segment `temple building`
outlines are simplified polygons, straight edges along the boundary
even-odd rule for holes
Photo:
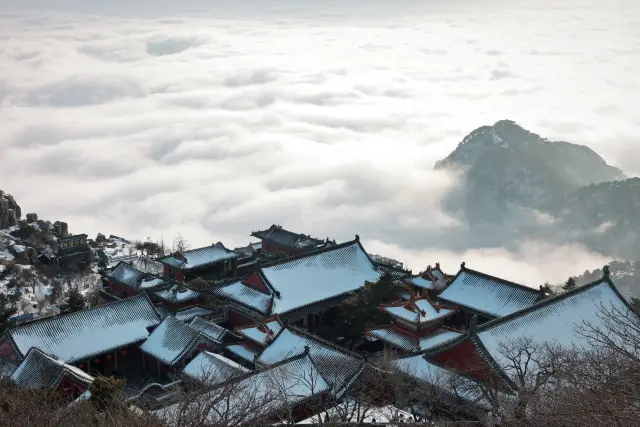
[[[332,398],[339,399],[347,393],[363,373],[365,368],[365,362],[362,357],[343,348],[320,338],[305,331],[285,324],[255,361],[256,365],[265,367],[276,366],[289,358],[298,356],[307,353],[321,375],[330,386]]]
[[[157,259],[164,267],[164,276],[174,278],[179,281],[188,281],[199,277],[209,280],[218,280],[236,276],[237,266],[237,260],[244,255],[228,249],[221,243],[219,242],[213,245],[201,248],[175,252],[174,254]]]
[[[143,362],[148,372],[152,373],[161,379],[177,380],[180,372],[200,351],[217,351],[222,347],[222,343],[209,335],[197,329],[191,327],[185,323],[169,315],[161,323],[139,347],[144,355]]]
[[[210,387],[220,384],[248,373],[250,371],[232,360],[225,357],[220,354],[214,353],[207,351],[203,351],[196,356],[183,370],[183,374],[193,381]]]
[[[62,268],[68,269],[83,268],[94,260],[93,253],[87,242],[88,235],[84,234],[80,234],[78,235],[72,235],[58,238],[57,243],[57,263]]]
[[[140,370],[142,358],[138,345],[147,339],[151,330],[161,323],[160,317],[153,305],[143,292],[136,296],[88,309],[56,317],[52,317],[37,321],[10,329],[0,341],[0,356],[17,365],[25,359],[29,351],[35,347],[47,355],[66,364],[71,365],[91,374],[111,375],[119,372]]]
[[[208,389],[202,394],[186,402],[182,401],[154,411],[154,415],[165,422],[169,426],[181,426],[181,415],[192,410],[202,411],[202,421],[208,424],[217,425],[269,425],[286,419],[295,422],[308,418],[321,410],[332,391],[330,382],[326,380],[310,356],[308,349],[268,368],[243,374]]]
[[[254,231],[250,235],[257,238],[262,242],[260,248],[263,253],[279,256],[288,256],[297,255],[325,247],[329,245],[335,245],[335,241],[330,241],[328,238],[324,240],[313,238],[309,236],[289,231],[283,228],[279,225],[272,225],[269,229],[261,231]]]
[[[244,366],[255,368],[255,360],[273,340],[283,327],[283,324],[277,315],[272,318],[250,327],[237,329],[235,332],[240,336],[244,338],[244,342],[225,347],[225,354],[228,354],[230,358],[237,361]]]
[[[399,296],[403,297],[407,301],[413,293],[423,294],[426,293],[432,300],[436,300],[437,296],[448,286],[448,276],[441,270],[439,262],[438,264],[437,262],[435,268],[428,266],[426,270],[416,275],[407,275],[395,281],[398,283],[407,286],[407,292]]]
[[[437,304],[431,301],[428,296],[418,297],[413,294],[408,301],[380,306],[380,309],[393,318],[393,323],[387,326],[367,330],[365,336],[372,341],[379,341],[386,356],[420,352],[458,337],[463,333],[452,328],[445,326],[445,322],[458,314],[458,307]]]
[[[478,324],[494,319],[506,316],[531,306],[543,299],[546,295],[539,289],[535,289],[477,271],[468,269],[463,262],[459,271],[448,286],[439,295],[439,300],[443,303],[461,307],[461,313],[454,324],[461,328],[467,327],[470,323],[472,316],[476,315]]]
[[[72,401],[85,392],[93,381],[93,377],[75,366],[67,364],[44,353],[37,348],[32,347],[28,352],[24,359],[12,374],[10,378],[13,383],[23,388],[53,391],[61,393]]]
[[[120,298],[130,297],[139,293],[145,290],[155,305],[161,305],[169,312],[174,312],[182,308],[199,304],[203,302],[203,298],[200,292],[189,288],[182,282],[168,277],[161,277],[142,272],[125,261],[120,261],[106,276],[110,292],[114,295]]]
[[[362,288],[366,282],[375,282],[380,278],[384,270],[371,260],[356,235],[355,240],[337,245],[327,247],[266,265],[256,266],[256,271],[246,275],[240,280],[230,281],[209,289],[214,296],[227,300],[230,304],[230,323],[235,328],[251,325],[272,317],[277,314],[293,323],[312,329],[316,325],[321,324],[323,314],[327,309],[337,306],[352,293]]]
[[[592,283],[544,300],[518,311],[478,326],[473,322],[468,330],[458,338],[435,347],[425,353],[430,360],[438,364],[455,370],[477,380],[504,387],[517,388],[508,374],[512,361],[508,360],[501,349],[501,345],[517,344],[524,338],[533,346],[551,342],[560,344],[569,348],[582,348],[589,345],[589,339],[578,331],[579,327],[586,323],[606,331],[608,326],[605,317],[601,315],[603,309],[615,309],[622,313],[634,316],[626,300],[619,293],[609,278],[608,266],[604,268],[604,277]]]

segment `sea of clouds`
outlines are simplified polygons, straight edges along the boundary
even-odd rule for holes
[[[221,241],[230,247],[248,244],[251,230],[263,229],[274,223],[322,238],[351,239],[358,232],[369,252],[400,258],[416,271],[439,260],[448,271],[456,272],[459,262],[535,286],[601,266],[607,259],[575,245],[554,246],[538,241],[516,241],[507,248],[484,248],[474,231],[441,210],[439,201],[456,183],[456,177],[432,170],[434,162],[446,156],[472,129],[507,117],[544,136],[588,145],[632,176],[640,174],[640,109],[640,2],[586,0],[388,1],[197,1],[0,0],[0,188],[14,195],[24,209],[48,219],[68,221],[72,232],[115,234],[137,239],[184,236],[195,246]]]

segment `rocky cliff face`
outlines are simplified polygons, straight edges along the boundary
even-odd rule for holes
[[[621,170],[607,164],[604,159],[588,147],[561,141],[551,141],[527,130],[510,120],[502,120],[491,126],[483,126],[470,133],[449,156],[436,164],[436,168],[464,170],[464,179],[457,193],[448,203],[453,210],[462,210],[470,221],[495,220],[511,210],[521,208],[537,208],[559,198],[580,187],[596,183],[626,178]]]
[[[22,214],[20,206],[16,202],[12,195],[7,194],[0,190],[0,229],[5,229],[14,226],[18,224],[18,220],[21,218]]]

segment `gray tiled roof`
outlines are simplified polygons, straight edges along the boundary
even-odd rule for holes
[[[218,313],[214,310],[206,307],[198,306],[194,306],[185,308],[178,311],[173,315],[177,319],[187,323],[191,322],[196,316],[203,317],[210,316]]]
[[[309,354],[324,378],[333,387],[335,392],[339,393],[353,381],[361,372],[364,362],[356,355],[351,353],[346,350],[299,330],[287,327],[280,332],[275,339],[262,353],[256,363],[263,365],[272,365],[305,352],[305,345],[310,347]]]
[[[387,326],[366,331],[366,335],[381,340],[390,344],[407,352],[422,351],[427,351],[433,347],[438,346],[458,338],[463,334],[455,330],[441,329],[429,335],[425,336],[417,337],[391,326]]]
[[[315,303],[336,297],[361,288],[368,282],[375,282],[380,278],[381,274],[357,240],[332,247],[287,261],[261,268],[261,274],[280,295],[275,298],[272,313],[285,313]]]
[[[133,297],[96,307],[61,316],[39,321],[14,328],[7,333],[23,358],[32,347],[37,347],[46,353],[68,363],[84,359],[144,340],[149,336],[147,328],[157,326],[160,322],[160,317],[144,293]]]
[[[439,298],[454,304],[466,307],[476,312],[488,315],[492,317],[502,317],[531,306],[537,301],[540,296],[539,290],[530,288],[475,271],[462,268],[451,284],[440,294]]]
[[[63,363],[45,354],[36,348],[32,348],[22,362],[11,376],[11,380],[18,385],[25,388],[35,388],[52,389],[56,387],[65,375],[69,375],[78,381],[87,384],[93,381],[93,377],[78,368]]]
[[[200,332],[190,327],[183,322],[170,315],[169,314],[140,347],[142,351],[168,365],[173,365],[182,359],[193,346],[198,342],[200,338],[207,337]]]
[[[128,286],[134,289],[138,289],[142,280],[147,274],[135,268],[128,263],[120,261],[116,267],[109,273],[108,273],[106,277],[113,280],[117,282]]]
[[[218,341],[223,341],[226,335],[231,334],[231,332],[224,328],[211,322],[205,320],[199,317],[195,317],[188,325],[193,329],[199,331],[205,334],[211,338]]]
[[[198,300],[201,296],[200,292],[186,288],[182,283],[179,282],[166,289],[153,290],[149,292],[156,297],[168,303],[181,303]]]
[[[257,237],[257,238],[271,241],[277,244],[291,248],[298,249],[314,248],[322,245],[326,242],[324,240],[318,239],[302,234],[289,231],[277,225],[272,225],[269,229],[260,231],[253,232],[251,235]]]
[[[511,362],[506,360],[504,354],[500,350],[502,343],[511,343],[516,342],[521,338],[530,340],[535,344],[549,343],[558,344],[571,348],[582,348],[590,346],[590,340],[579,332],[578,328],[586,323],[605,332],[607,331],[606,316],[602,316],[602,310],[610,310],[614,309],[619,312],[634,316],[611,282],[604,279],[555,297],[544,300],[535,305],[506,317],[494,320],[478,327],[476,337],[482,344],[483,350],[500,366],[508,366]]]
[[[215,388],[200,396],[194,398],[194,410],[205,407],[208,412],[204,413],[200,412],[205,423],[215,425],[231,425],[250,424],[254,421],[260,420],[303,402],[314,396],[329,392],[331,387],[321,374],[310,357],[304,354],[272,367],[244,375],[235,380],[229,390]],[[181,425],[179,418],[184,411],[189,412],[189,404],[185,405],[180,403],[153,412],[156,416],[165,421],[167,425],[176,427]],[[224,397],[220,398],[221,391],[225,392]]]
[[[211,293],[217,296],[237,302],[254,310],[260,313],[267,315],[271,307],[274,295],[259,291],[242,283],[242,281],[237,281],[226,285],[210,289]]]
[[[184,374],[194,379],[205,382],[209,384],[216,384],[221,383],[235,377],[245,374],[250,371],[234,362],[220,355],[206,351],[198,354],[183,370]]]
[[[169,256],[159,259],[160,262],[186,270],[197,268],[227,260],[239,258],[243,255],[228,249],[220,242],[216,243],[216,244],[209,246],[185,251],[181,254],[186,258],[185,262],[173,256]]]
[[[491,402],[487,399],[486,394],[482,392],[483,387],[471,380],[449,369],[437,365],[429,361],[422,355],[417,355],[404,358],[397,359],[391,362],[392,367],[398,372],[437,389],[455,401],[462,402],[487,410],[492,410]],[[495,397],[506,407],[512,406],[515,402],[513,396],[502,393],[497,393]]]

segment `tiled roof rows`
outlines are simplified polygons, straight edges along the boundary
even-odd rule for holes
[[[267,337],[271,336],[273,339],[279,333],[282,328],[282,325],[279,320],[275,319],[270,321],[267,321],[263,324],[251,327],[240,329],[237,332],[255,342],[262,345],[266,344]]]
[[[200,306],[190,306],[177,311],[174,315],[175,318],[184,322],[188,323],[192,321],[196,317],[204,317],[211,316],[217,313],[217,311],[206,307]]]
[[[260,231],[253,232],[251,235],[260,239],[269,240],[280,245],[296,249],[313,248],[321,245],[325,243],[325,240],[318,239],[302,234],[289,231],[277,225],[272,225],[269,229]]]
[[[447,307],[434,304],[426,297],[420,297],[422,298],[412,299],[406,302],[382,306],[382,310],[386,312],[392,316],[417,325],[430,322],[447,317],[457,312],[453,307]]]
[[[181,255],[185,257],[186,261],[180,259],[173,255],[161,258],[158,261],[171,266],[186,270],[203,267],[208,265],[217,263],[222,261],[240,258],[242,255],[234,251],[228,249],[220,242],[213,245],[195,249],[183,251]]]
[[[308,355],[303,354],[270,368],[250,373],[233,381],[233,385],[226,389],[224,398],[220,399],[219,395],[221,388],[215,388],[195,399],[194,405],[201,409],[204,402],[214,402],[206,414],[205,422],[218,425],[236,425],[260,419],[278,412],[286,408],[290,408],[313,397],[330,391],[331,387],[323,377]],[[190,410],[179,404],[171,406],[154,412],[155,415],[162,419],[170,426],[178,426],[180,413],[184,410]]]
[[[531,306],[536,303],[540,296],[539,290],[533,289],[475,271],[462,268],[449,286],[440,294],[439,298],[450,303],[466,307],[476,312],[493,317],[502,317]]]
[[[460,337],[462,333],[458,331],[450,329],[441,329],[431,334],[424,336],[417,336],[411,334],[391,325],[384,327],[367,330],[366,335],[386,342],[407,352],[429,351],[432,348]]]
[[[172,366],[182,359],[193,347],[199,340],[204,339],[209,340],[208,336],[190,327],[186,324],[169,315],[163,321],[151,334],[145,342],[139,348],[144,352],[166,364]]]
[[[381,274],[357,240],[347,244],[339,245],[285,262],[262,268],[262,275],[280,295],[274,301],[273,313],[285,313],[317,302],[326,300],[359,289],[364,286],[366,282],[375,282],[380,278]]]
[[[157,326],[160,322],[160,317],[145,294],[139,295],[85,310],[28,324],[11,329],[7,333],[21,355],[25,356],[31,347],[36,347],[48,354],[68,363],[93,357],[146,339],[149,335],[148,328]]]
[[[488,400],[481,386],[473,381],[446,368],[437,365],[429,361],[422,355],[417,355],[399,359],[392,361],[392,365],[398,372],[424,384],[434,387],[442,393],[455,401],[461,401],[474,407],[490,410],[493,408],[492,402]],[[496,397],[507,407],[513,405],[515,401],[512,395],[501,393],[496,393]]]
[[[297,329],[289,327],[283,329],[258,358],[257,363],[261,365],[272,365],[304,352],[307,345],[310,356],[324,377],[334,387],[334,392],[339,393],[346,387],[359,375],[364,363],[357,355],[351,353],[346,350]]]
[[[209,384],[209,385],[222,383],[230,379],[247,373],[249,370],[239,365],[233,361],[215,353],[205,351],[200,353],[184,368],[183,373],[193,379]]]
[[[501,349],[501,344],[518,343],[520,339],[530,340],[533,344],[548,343],[574,348],[589,347],[590,341],[578,329],[588,323],[592,327],[601,329],[606,332],[606,324],[601,310],[613,310],[620,313],[632,314],[624,299],[608,279],[602,279],[590,284],[542,301],[517,313],[487,323],[477,328],[474,339],[482,344],[481,349],[499,366],[505,367],[509,365]]]
[[[36,348],[32,348],[19,366],[15,370],[11,376],[11,380],[18,385],[25,388],[37,389],[54,389],[60,382],[64,375],[70,375],[77,381],[87,384],[93,382],[93,377],[76,367],[66,364],[47,355]]]
[[[134,289],[138,289],[142,280],[145,278],[146,274],[132,266],[128,263],[124,261],[120,261],[112,271],[106,275],[107,278],[130,287]]]
[[[232,332],[212,322],[210,322],[199,317],[195,317],[188,325],[193,329],[199,331],[205,334],[214,340],[222,342],[226,336],[230,335],[234,335]]]
[[[274,295],[268,294],[257,290],[244,284],[240,281],[237,281],[230,284],[213,288],[210,290],[212,294],[224,298],[226,298],[239,303],[260,313],[266,315],[269,313]]]

